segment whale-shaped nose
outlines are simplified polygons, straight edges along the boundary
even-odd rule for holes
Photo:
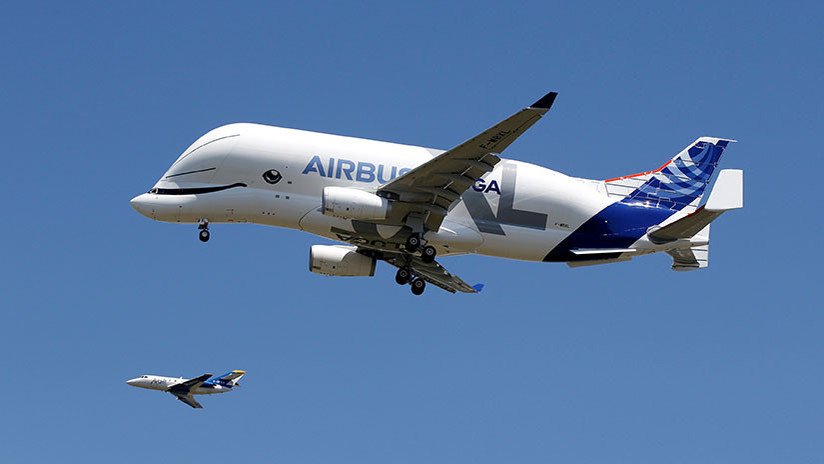
[[[149,194],[145,193],[140,195],[139,195],[130,200],[131,207],[139,213],[145,216],[149,216],[150,212],[149,204],[148,202]]]

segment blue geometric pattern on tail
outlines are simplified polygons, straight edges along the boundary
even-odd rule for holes
[[[720,140],[715,144],[705,141],[698,141],[681,155],[675,158],[662,170],[652,175],[649,180],[625,197],[621,202],[627,204],[641,204],[646,206],[659,207],[679,211],[702,195],[713,173],[724,150],[729,142],[725,140]]]
[[[624,249],[629,247],[644,235],[649,227],[660,223],[702,196],[722,153],[730,141],[714,139],[717,143],[700,140],[674,158],[661,170],[651,174],[649,179],[621,200],[606,207],[576,229],[547,254],[543,261],[568,262],[615,258],[619,257],[620,253],[597,255],[577,255],[571,251],[577,249]]]

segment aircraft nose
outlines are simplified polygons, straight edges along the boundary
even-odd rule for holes
[[[131,386],[137,386],[138,380],[140,379],[135,378],[133,379],[127,380],[126,383]]]
[[[148,205],[148,199],[149,195],[145,193],[140,195],[139,195],[130,200],[130,205],[139,213],[145,216],[148,215],[149,208]]]

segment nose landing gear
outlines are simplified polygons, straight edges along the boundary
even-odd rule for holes
[[[198,237],[201,242],[207,242],[210,237],[210,233],[208,229],[208,220],[204,219],[199,222],[198,228],[199,230]]]

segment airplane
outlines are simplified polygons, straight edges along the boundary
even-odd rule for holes
[[[137,387],[168,392],[184,403],[194,408],[202,408],[201,404],[195,400],[193,395],[200,395],[222,393],[230,391],[239,386],[239,379],[244,376],[246,372],[242,370],[234,370],[217,378],[209,380],[213,374],[208,373],[189,379],[169,377],[154,375],[144,375],[131,379],[125,382],[129,385]]]
[[[156,221],[198,224],[199,239],[205,243],[210,237],[210,223],[252,223],[300,230],[343,243],[334,245],[312,245],[309,251],[309,271],[330,276],[374,276],[377,261],[384,261],[397,268],[395,280],[420,296],[428,283],[451,292],[478,293],[484,285],[470,285],[437,262],[435,257],[474,253],[526,261],[564,262],[573,267],[620,262],[659,251],[671,255],[673,271],[688,271],[708,266],[710,223],[726,211],[743,207],[743,170],[715,170],[721,155],[733,139],[701,136],[658,168],[603,180],[573,177],[533,164],[502,158],[499,154],[551,109],[558,93],[550,92],[529,106],[448,151],[250,123],[228,124],[208,132],[186,149],[148,192],[132,198],[131,206],[141,214]],[[716,179],[708,199],[703,201],[704,192],[712,179]],[[637,139],[615,145],[637,149]]]

